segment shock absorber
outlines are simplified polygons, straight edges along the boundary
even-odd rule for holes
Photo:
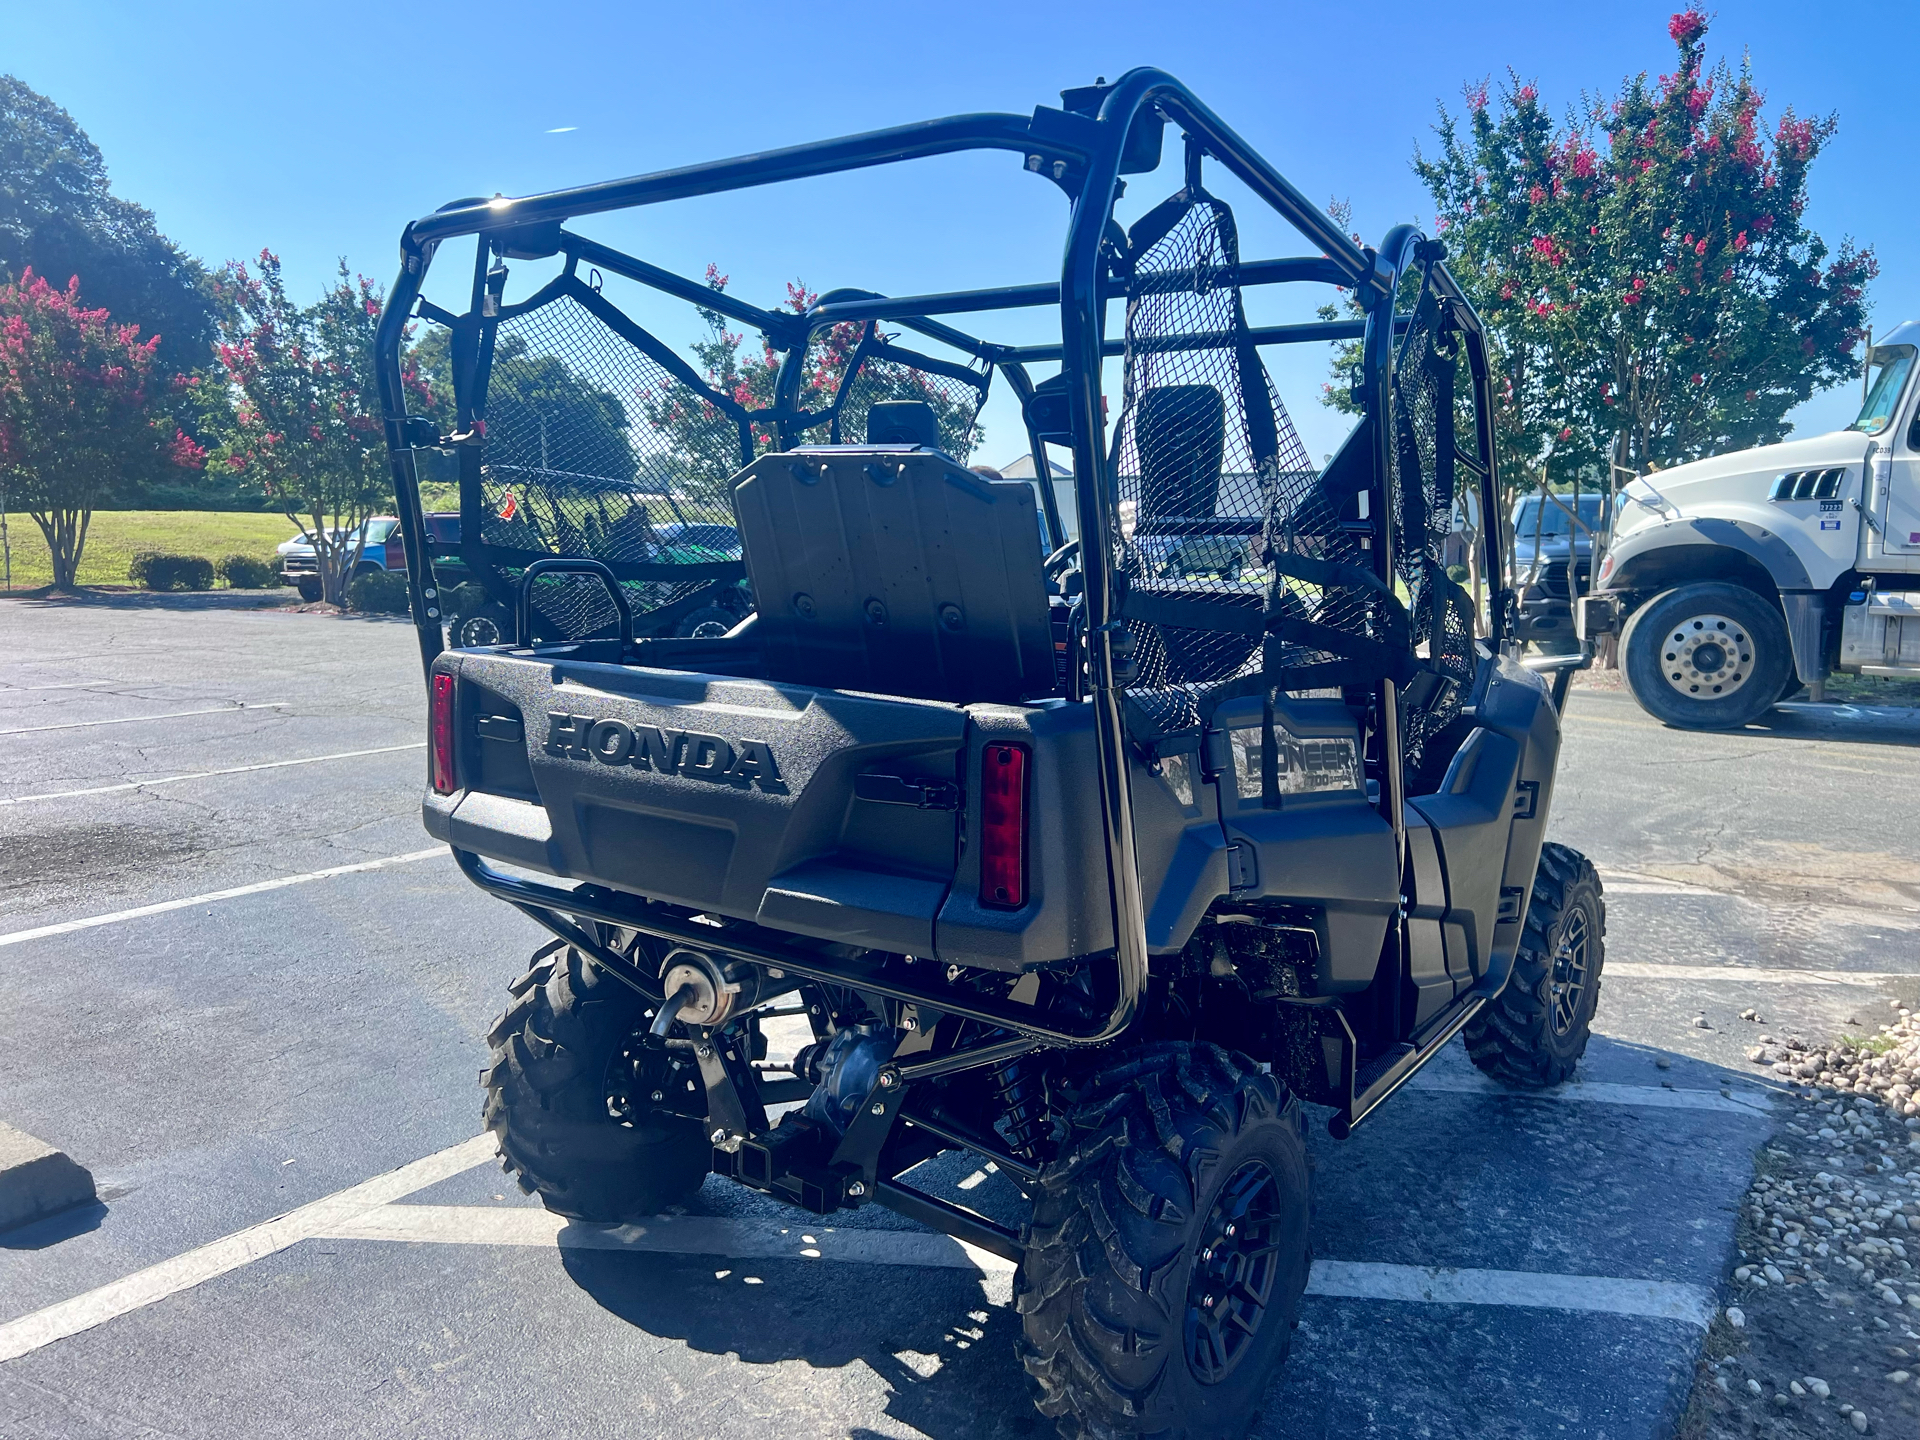
[[[1049,1114],[1043,1070],[1033,1055],[1015,1057],[998,1064],[992,1071],[994,1087],[1006,1122],[1005,1133],[1010,1147],[1016,1155],[1034,1164],[1040,1163],[1050,1140]]]

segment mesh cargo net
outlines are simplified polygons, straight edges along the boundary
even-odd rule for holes
[[[1452,525],[1455,350],[1441,347],[1442,309],[1425,283],[1410,329],[1397,351],[1390,410],[1395,431],[1387,497],[1397,584],[1383,583],[1362,538],[1372,526],[1344,523],[1374,471],[1370,453],[1337,477],[1313,468],[1253,345],[1239,292],[1236,230],[1228,207],[1192,185],[1139,221],[1129,239],[1132,262],[1123,407],[1114,442],[1116,571],[1127,582],[1122,611],[1133,637],[1136,676],[1127,693],[1136,739],[1156,743],[1201,725],[1214,703],[1234,695],[1312,692],[1392,678],[1403,685],[1403,754],[1417,766],[1426,740],[1453,719],[1472,672],[1472,617],[1465,593],[1444,574],[1442,548]]]
[[[1440,333],[1442,310],[1431,285],[1430,261],[1407,330],[1396,349],[1392,375],[1394,442],[1391,448],[1389,512],[1394,522],[1394,557],[1397,577],[1408,598],[1412,637],[1427,671],[1409,686],[1403,722],[1403,751],[1410,766],[1420,764],[1427,740],[1455,718],[1474,671],[1474,621],[1470,597],[1444,570],[1444,547],[1451,529],[1455,495],[1455,382],[1459,360],[1457,345]]]
[[[593,292],[574,281],[554,297],[504,314],[494,331],[490,369],[486,370],[485,440],[477,466],[463,480],[463,534],[477,535],[481,562],[512,587],[530,562],[547,557],[586,558],[607,563],[619,578],[637,618],[739,577],[739,546],[727,484],[743,463],[744,410],[704,385],[690,369]],[[618,617],[601,582],[591,577],[536,577],[531,597],[539,634],[568,639],[612,631]]]
[[[1252,344],[1238,286],[1235,224],[1226,206],[1203,191],[1189,188],[1142,219],[1133,230],[1133,282],[1127,317],[1123,405],[1115,437],[1113,533],[1120,538],[1114,569],[1128,581],[1126,606],[1138,669],[1129,697],[1164,732],[1198,725],[1204,697],[1226,682],[1269,674],[1281,688],[1292,688],[1282,671],[1302,671],[1303,687],[1315,683],[1307,668],[1335,658],[1320,647],[1278,634],[1264,641],[1270,616],[1290,616],[1337,628],[1365,629],[1368,607],[1340,586],[1285,573],[1284,556],[1361,564],[1365,555],[1345,531]]]
[[[809,431],[811,443],[865,443],[868,415],[874,403],[890,400],[924,400],[932,410],[939,429],[942,450],[965,465],[980,437],[977,416],[986,398],[991,373],[937,360],[897,347],[869,321],[857,350],[844,359],[827,424]],[[825,374],[834,358],[828,354],[820,363]]]

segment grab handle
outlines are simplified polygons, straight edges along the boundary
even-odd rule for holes
[[[538,575],[560,573],[592,574],[601,579],[618,612],[623,654],[635,646],[634,621],[630,605],[615,575],[606,564],[593,559],[556,557],[537,561],[528,566],[520,577],[516,616],[516,645],[523,648],[531,646],[531,583]]]

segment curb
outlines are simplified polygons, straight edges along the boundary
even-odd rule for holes
[[[25,1224],[95,1199],[93,1176],[64,1153],[0,1121],[0,1232]]]

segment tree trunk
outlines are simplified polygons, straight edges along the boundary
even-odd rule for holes
[[[72,591],[77,588],[76,579],[92,514],[91,508],[55,508],[47,511],[29,511],[31,517],[41,530],[50,554],[53,575],[52,588],[57,591]]]

